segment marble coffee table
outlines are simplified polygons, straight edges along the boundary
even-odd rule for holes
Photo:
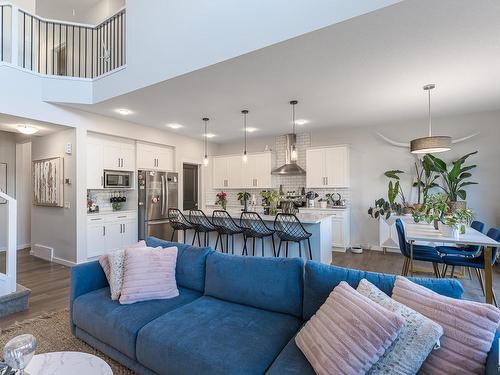
[[[93,355],[80,352],[50,352],[52,353],[47,353],[35,355],[25,370],[29,375],[86,375],[90,374],[101,375],[114,375],[109,365],[101,359]]]

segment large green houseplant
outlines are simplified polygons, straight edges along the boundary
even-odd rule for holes
[[[467,186],[477,184],[477,182],[469,181],[469,179],[472,175],[469,171],[477,167],[474,165],[464,165],[465,161],[472,155],[478,154],[476,151],[465,155],[454,161],[448,166],[446,162],[439,158],[430,154],[426,154],[424,157],[425,162],[430,164],[432,170],[439,174],[441,176],[442,184],[438,186],[447,194],[451,211],[467,207],[465,202],[467,195],[465,188]],[[460,198],[462,202],[459,201]]]
[[[432,162],[429,158],[425,158],[425,157],[415,162],[416,180],[413,185],[417,190],[417,202],[414,206],[415,210],[419,210],[426,201],[430,190],[435,187],[439,187],[436,181],[440,176],[434,172],[432,166]]]

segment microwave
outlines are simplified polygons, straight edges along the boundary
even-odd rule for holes
[[[124,172],[105,170],[104,173],[104,188],[132,188],[133,172]]]

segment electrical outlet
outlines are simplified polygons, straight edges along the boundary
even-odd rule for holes
[[[72,143],[67,143],[66,146],[66,154],[71,155],[72,153]]]
[[[65,201],[64,206],[66,209],[70,209],[71,207],[71,203],[70,202],[66,202]]]

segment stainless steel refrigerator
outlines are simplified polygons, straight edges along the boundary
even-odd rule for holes
[[[145,239],[150,236],[154,236],[166,240],[170,240],[173,232],[168,219],[168,208],[178,208],[178,173],[147,170],[138,170],[138,217],[139,227],[138,229],[139,239]],[[177,241],[177,232],[174,238]]]

